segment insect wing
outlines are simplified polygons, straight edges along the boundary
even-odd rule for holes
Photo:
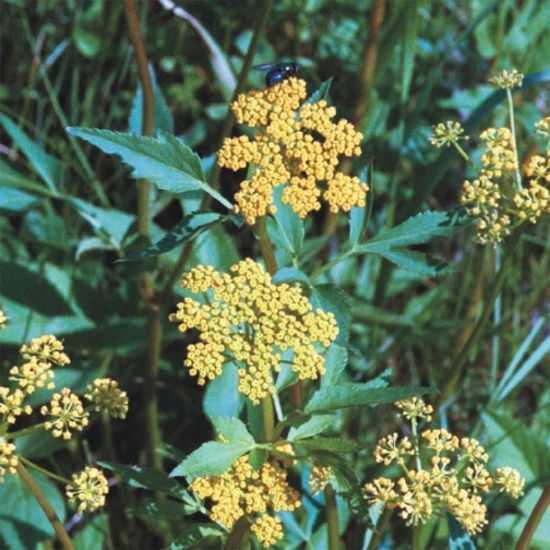
[[[264,64],[259,64],[252,67],[252,70],[267,72],[278,68],[280,64],[278,63],[268,63]]]

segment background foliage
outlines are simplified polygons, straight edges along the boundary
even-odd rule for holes
[[[176,483],[152,470],[132,471],[115,464],[146,464],[144,434],[146,310],[136,282],[139,274],[152,268],[164,284],[180,253],[188,228],[181,218],[195,209],[200,193],[153,192],[153,253],[138,253],[147,247],[136,234],[136,187],[126,166],[64,130],[71,125],[140,133],[140,92],[121,2],[67,0],[34,2],[2,1],[0,208],[0,303],[12,320],[0,336],[3,369],[10,369],[20,344],[45,332],[63,338],[74,362],[57,375],[77,393],[93,378],[110,373],[130,395],[130,412],[127,421],[93,425],[79,442],[62,449],[51,437],[23,439],[27,457],[62,473],[86,457],[109,463],[134,489],[122,482],[113,490],[104,514],[72,520],[71,533],[82,548],[97,548],[99,541],[111,548],[158,548],[176,538],[186,527],[206,521],[199,513],[181,521],[186,505]],[[458,155],[433,149],[427,141],[431,125],[449,118],[462,120],[470,134],[489,125],[506,123],[504,98],[487,85],[487,76],[501,68],[515,67],[528,76],[525,88],[515,95],[520,149],[528,155],[535,122],[549,109],[548,66],[550,5],[543,0],[389,1],[379,35],[376,65],[367,100],[356,95],[373,6],[363,1],[275,1],[252,62],[292,59],[300,63],[311,92],[332,76],[330,96],[340,115],[355,120],[359,103],[365,111],[357,122],[366,139],[356,172],[371,165],[371,213],[366,237],[380,234],[425,209],[455,210],[465,167]],[[430,271],[398,269],[378,255],[351,254],[336,265],[327,264],[335,255],[360,245],[360,213],[354,212],[349,242],[347,217],[341,216],[324,258],[323,214],[307,220],[304,235],[286,235],[292,246],[276,249],[282,264],[291,260],[318,285],[337,284],[343,319],[349,331],[348,381],[365,382],[379,376],[393,385],[442,387],[453,373],[454,360],[482,309],[494,281],[492,250],[473,244],[471,227],[413,250],[430,255]],[[550,393],[540,362],[549,349],[543,333],[548,275],[547,224],[529,228],[514,251],[502,289],[502,321],[488,326],[466,360],[464,372],[441,417],[459,433],[479,433],[497,463],[517,467],[527,479],[526,495],[514,509],[493,502],[498,518],[478,540],[482,548],[504,548],[516,538],[549,477]],[[182,2],[220,48],[214,56],[192,26],[154,2],[140,2],[141,27],[157,83],[155,127],[177,134],[202,157],[196,170],[211,170],[234,77],[243,63],[262,1],[241,0],[229,2]],[[202,390],[181,367],[185,342],[164,315],[158,386],[160,423],[166,472],[213,434],[209,418],[235,409],[225,382]],[[207,263],[223,270],[243,256],[260,256],[251,231],[227,221],[223,207],[213,202],[212,211],[191,222],[201,227],[185,266]],[[371,458],[374,442],[400,422],[386,405],[339,412],[341,431],[360,445],[349,460],[360,479],[370,479],[381,471]],[[9,548],[32,548],[53,534],[40,515],[14,513],[13,500],[19,489],[10,481],[0,486],[0,533]],[[362,547],[366,527],[341,504],[342,537],[350,549]],[[322,518],[316,516],[321,503],[310,501],[312,522],[300,536],[316,548],[323,548]],[[426,548],[445,545],[446,533],[428,524],[423,539]],[[238,176],[223,172],[220,193],[230,201],[237,187]],[[407,547],[408,536],[397,526],[387,539],[395,547]],[[499,376],[508,369],[521,373],[498,386],[491,376],[491,361]],[[541,548],[550,539],[549,520],[537,533],[533,544]],[[262,74],[250,71],[245,88],[263,87]],[[52,500],[61,517],[69,513],[52,485]],[[171,496],[154,505],[151,490]],[[495,361],[491,345],[497,335],[500,351]],[[219,71],[224,60],[234,76]],[[173,304],[181,290],[172,284]],[[272,240],[285,237],[271,227]],[[210,534],[206,524],[193,533]],[[325,287],[317,286],[320,301]]]

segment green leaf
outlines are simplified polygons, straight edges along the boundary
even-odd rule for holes
[[[4,480],[0,485],[0,529],[1,535],[11,548],[24,550],[35,548],[39,542],[54,537],[54,531],[47,517],[34,496],[22,480],[19,475],[5,475]],[[64,498],[54,484],[42,474],[30,471],[31,476],[62,522],[65,520],[65,505]]]
[[[425,211],[409,219],[397,226],[376,235],[366,243],[357,247],[357,252],[362,253],[374,252],[390,248],[402,247],[421,244],[429,242],[437,238],[449,236],[456,232],[461,222],[457,219],[456,215],[442,211]]]
[[[17,126],[14,121],[4,114],[0,114],[0,123],[14,142],[21,150],[35,170],[51,190],[57,192],[61,187],[63,180],[63,166],[60,161],[48,154],[39,146],[33,141]]]
[[[78,550],[96,550],[104,547],[104,542],[107,537],[109,528],[106,514],[98,515],[87,521],[85,527],[76,534],[73,539],[74,545]]]
[[[99,466],[106,469],[114,472],[121,476],[123,481],[132,487],[147,489],[173,495],[179,497],[185,491],[181,485],[162,471],[151,468],[145,468],[137,466],[128,466],[112,461],[98,461]]]
[[[293,283],[298,282],[303,284],[308,287],[312,285],[311,284],[308,277],[305,273],[298,269],[290,267],[284,267],[276,272],[272,278],[272,280],[275,284],[286,283]]]
[[[15,188],[3,187],[2,191],[0,194],[0,210],[2,211],[14,213],[23,213],[36,206],[39,202],[37,197]]]
[[[148,68],[152,84],[153,91],[154,111],[154,131],[160,130],[174,134],[174,122],[165,98],[158,84],[153,65],[151,63]],[[132,108],[128,122],[129,131],[134,134],[141,135],[143,107],[143,93],[141,85],[138,85],[132,104]]]
[[[418,27],[419,11],[419,4],[417,0],[409,0],[402,5],[402,15],[399,19],[404,22],[404,33],[402,49],[402,62],[401,71],[402,75],[401,82],[401,103],[405,104],[409,97],[409,92],[413,74]]]
[[[400,268],[423,277],[433,277],[451,272],[450,267],[443,261],[429,259],[424,253],[418,251],[405,249],[391,249],[387,250],[381,250],[377,253]]]
[[[290,206],[282,202],[282,196],[283,186],[277,186],[273,192],[273,202],[277,209],[273,218],[268,218],[268,228],[271,237],[275,242],[278,248],[282,248],[294,258],[297,258],[301,251],[305,233],[303,220],[294,212]]]
[[[312,306],[334,314],[339,330],[335,343],[346,346],[349,336],[349,329],[351,321],[351,315],[348,295],[342,289],[330,284],[316,286],[311,294],[310,299]]]
[[[470,536],[467,534],[462,526],[451,513],[446,512],[446,516],[449,529],[449,537],[448,541],[450,550],[477,550]]]
[[[168,547],[169,550],[186,550],[192,548],[209,547],[206,546],[208,537],[215,537],[219,538],[224,536],[224,532],[219,528],[209,523],[207,524],[195,524],[185,529]]]
[[[329,91],[334,77],[330,77],[330,78],[322,82],[318,89],[314,92],[311,95],[306,101],[306,103],[315,103],[323,99],[328,99]]]
[[[321,388],[330,386],[337,383],[348,362],[348,354],[347,349],[336,344],[332,344],[325,355],[324,366],[326,370],[325,374],[321,378]]]
[[[162,236],[153,246],[140,250],[128,252],[122,261],[135,260],[161,255],[175,248],[182,243],[196,237],[201,233],[215,224],[226,219],[223,215],[215,213],[200,213],[187,216],[170,231]]]
[[[87,221],[96,232],[107,237],[109,241],[116,250],[120,250],[123,240],[132,224],[135,220],[135,216],[119,210],[101,208],[81,199],[73,198],[68,198],[67,202],[73,206],[81,217]]]
[[[44,275],[42,275],[14,262],[0,261],[0,295],[26,306],[33,311],[51,316],[66,315],[72,314],[73,312],[68,304],[56,288],[47,281]]]
[[[254,439],[248,431],[245,424],[237,418],[231,417],[213,417],[212,422],[218,435],[223,436],[230,443],[242,443],[250,446],[254,446]]]
[[[170,473],[170,477],[186,476],[191,479],[200,476],[212,476],[220,474],[228,470],[235,461],[243,455],[251,450],[254,446],[243,442],[231,443],[225,443],[213,441],[202,444],[198,449],[193,452]]]
[[[135,178],[144,178],[153,182],[159,189],[173,193],[181,193],[194,190],[203,190],[230,210],[233,205],[206,183],[199,157],[188,147],[174,136],[163,132],[156,138],[104,130],[67,127],[68,132],[89,142],[98,147],[106,153],[120,156],[123,162],[133,168],[131,176]]]
[[[303,439],[299,441],[300,445],[308,449],[317,450],[329,451],[341,453],[348,453],[357,451],[359,447],[355,441],[342,438],[325,438],[319,437],[317,438]]]
[[[232,363],[227,363],[223,365],[222,374],[208,383],[203,400],[203,408],[206,415],[211,418],[216,416],[231,417],[237,417],[244,403],[238,390],[239,379],[236,365]]]
[[[297,441],[302,439],[311,437],[323,432],[328,429],[334,427],[337,417],[334,415],[329,414],[325,415],[319,414],[321,415],[316,415],[297,427],[293,427],[289,430],[288,439],[290,441]]]
[[[305,407],[304,412],[309,413],[332,411],[341,408],[356,406],[374,405],[383,403],[394,402],[403,399],[427,393],[433,390],[430,388],[410,388],[392,387],[388,388],[380,387],[376,388],[370,387],[366,384],[356,383],[347,383],[323,388],[315,392]]]

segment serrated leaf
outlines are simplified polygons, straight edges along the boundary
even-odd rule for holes
[[[169,550],[186,550],[192,548],[197,548],[204,544],[207,537],[222,537],[224,534],[221,529],[211,524],[195,524],[185,529],[179,535],[168,547]]]
[[[232,363],[227,363],[223,365],[222,374],[208,383],[203,400],[203,408],[206,415],[211,418],[216,416],[231,417],[237,417],[243,405],[243,400],[238,388],[239,379],[236,365]]]
[[[227,470],[240,457],[251,450],[253,446],[242,442],[230,443],[226,443],[211,441],[202,445],[192,453],[170,473],[170,477],[186,476],[191,479],[200,476],[212,476],[220,474]]]
[[[213,417],[212,422],[218,435],[223,436],[230,443],[242,443],[246,445],[253,446],[254,444],[254,439],[249,433],[245,424],[237,418],[233,417]]]
[[[402,388],[398,387],[382,388],[372,388],[365,384],[355,383],[347,383],[323,388],[315,392],[306,406],[304,410],[307,413],[324,412],[352,406],[362,406],[393,402],[403,399],[428,393],[433,390],[430,388]]]
[[[158,130],[162,130],[170,133],[174,133],[174,122],[165,98],[158,84],[153,65],[150,63],[148,68],[151,80],[153,90],[154,108],[154,131]],[[129,131],[134,134],[140,135],[142,126],[143,102],[143,92],[140,84],[136,91],[132,104],[132,109],[129,117],[128,124]]]
[[[319,437],[317,438],[303,439],[299,441],[300,445],[308,449],[345,453],[354,452],[358,450],[358,444],[352,440],[341,438],[325,438]]]
[[[138,260],[163,254],[168,252],[178,246],[182,243],[196,237],[207,229],[225,219],[226,217],[220,214],[214,213],[199,213],[187,216],[170,231],[168,232],[152,246],[141,250],[133,251],[128,252],[125,257],[120,261],[125,261]]]
[[[433,277],[444,274],[448,274],[452,271],[448,265],[443,261],[430,259],[423,253],[418,251],[406,249],[393,249],[381,250],[377,253],[397,266],[397,267],[424,277]]]
[[[180,193],[200,189],[211,195],[228,209],[232,209],[232,204],[219,193],[206,183],[199,157],[188,147],[174,136],[166,133],[161,133],[155,138],[105,130],[68,127],[68,132],[91,143],[107,153],[120,156],[123,162],[133,168],[131,176],[137,178],[144,178],[153,182],[159,189],[173,193]]]
[[[452,214],[442,211],[425,211],[409,219],[397,226],[376,235],[366,243],[357,247],[356,250],[360,253],[375,252],[382,249],[402,247],[426,243],[436,238],[443,237],[451,235],[459,229],[460,221]]]
[[[319,414],[321,415],[316,415],[297,427],[292,427],[289,431],[287,439],[290,441],[297,441],[306,438],[312,437],[334,426],[336,420],[336,416],[331,414],[325,415]]]
[[[31,139],[6,115],[0,113],[0,122],[8,134],[21,150],[35,170],[42,179],[52,191],[58,191],[63,181],[63,166],[59,160],[47,153]]]
[[[345,291],[331,284],[316,286],[311,294],[310,299],[312,306],[334,314],[339,330],[335,343],[346,346],[349,336],[349,330],[351,319],[351,313],[350,309],[349,298]]]
[[[325,356],[324,363],[325,373],[321,378],[321,388],[330,386],[337,383],[348,362],[348,354],[347,349],[337,344],[331,344]]]

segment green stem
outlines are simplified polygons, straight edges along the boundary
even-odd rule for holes
[[[265,261],[268,272],[272,275],[276,273],[278,269],[272,244],[267,233],[266,222],[266,217],[262,215],[257,221],[255,226],[261,253]]]
[[[526,550],[529,548],[529,544],[536,529],[550,503],[550,484],[548,484],[541,495],[534,508],[516,545],[515,550]]]
[[[36,464],[22,456],[18,455],[18,460],[28,467],[37,471],[48,477],[65,485],[69,484],[72,482],[68,479],[54,473]]]
[[[274,435],[274,413],[273,404],[272,400],[271,395],[268,395],[262,399],[262,413],[264,432],[264,439],[267,443],[273,441]]]
[[[338,518],[338,512],[335,491],[330,483],[325,486],[324,492],[326,507],[326,515],[328,531],[328,550],[339,550],[340,546]]]
[[[63,549],[64,550],[74,550],[74,548],[70,538],[49,502],[25,467],[20,462],[17,466],[17,472],[22,480],[33,494],[52,526]]]
[[[511,89],[506,88],[506,92],[508,103],[510,119],[510,125],[511,129],[515,160],[515,176],[517,188],[520,192],[522,189],[521,177],[519,167],[519,161],[517,145],[516,133],[515,124],[514,109]]]
[[[414,526],[412,530],[412,550],[420,550],[420,527],[418,526]]]
[[[160,445],[161,439],[158,417],[158,397],[157,393],[158,363],[161,348],[162,330],[160,311],[150,273],[145,272],[140,275],[139,282],[140,288],[148,309],[147,318],[148,335],[145,401],[145,407],[147,435],[147,464],[160,470],[162,467],[162,457],[156,453],[156,448]],[[124,0],[124,9],[137,66],[139,78],[143,93],[141,131],[144,136],[152,135],[154,127],[154,100],[152,83],[148,68],[148,61],[143,38],[141,33],[135,0]],[[138,184],[137,217],[138,232],[144,239],[149,239],[150,231],[150,199],[149,195],[150,183],[144,179],[139,179]]]
[[[4,435],[4,439],[16,439],[33,433],[44,428],[44,423],[41,423],[19,430],[13,432],[9,432]]]
[[[495,301],[500,292],[505,280],[508,269],[513,257],[513,251],[520,239],[521,233],[517,230],[511,236],[504,251],[502,264],[493,284],[490,289],[489,295],[482,313],[468,339],[456,357],[450,369],[451,377],[441,393],[435,407],[436,410],[450,398],[463,376],[466,363],[470,353],[481,337],[484,329],[491,315]]]
[[[499,333],[502,316],[502,300],[500,292],[495,299],[493,322],[492,356],[492,358],[489,382],[489,390],[491,394],[493,393],[495,388],[498,369],[500,342],[500,337]],[[494,249],[494,270],[495,276],[500,270],[502,261],[501,252],[501,247],[498,243]]]
[[[419,444],[418,440],[417,425],[417,420],[415,416],[411,420],[411,428],[413,437],[413,441],[415,449],[415,453],[416,467],[418,472],[422,471],[422,466],[421,462]]]
[[[373,531],[373,535],[368,545],[367,550],[375,550],[379,548],[382,537],[386,527],[394,511],[386,507],[381,515],[378,520]]]
[[[228,539],[224,548],[226,550],[236,550],[242,548],[243,540],[249,528],[249,524],[247,516],[243,515],[234,525],[231,531]]]
[[[470,158],[469,156],[459,144],[457,141],[453,141],[453,144],[456,149],[461,156],[465,159],[465,161],[469,163],[470,162]]]

